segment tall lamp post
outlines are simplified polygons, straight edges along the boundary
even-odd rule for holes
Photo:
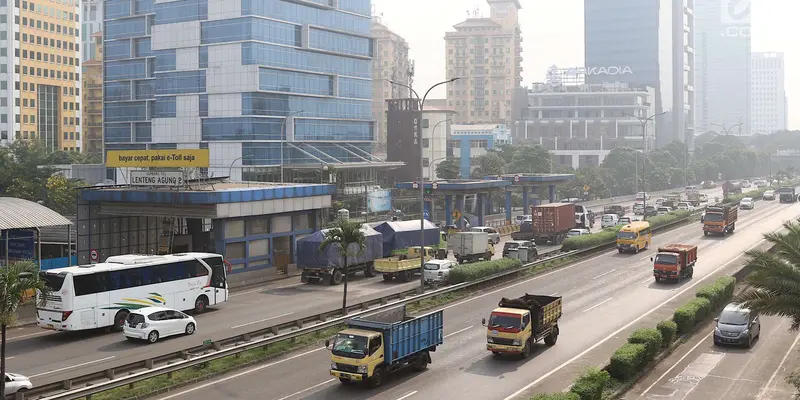
[[[643,156],[646,157],[647,144],[646,131],[647,123],[655,118],[655,117],[666,114],[668,112],[663,112],[654,114],[647,118],[643,118],[639,116],[632,114],[623,113],[622,115],[629,116],[633,117],[639,120],[642,126],[643,148]],[[645,168],[647,159],[643,161],[642,171],[643,169],[643,210],[647,209],[646,208],[647,193],[646,184],[646,172]],[[638,153],[637,151],[636,174],[636,183],[638,187]],[[647,217],[646,211],[644,211],[643,219],[646,221]]]
[[[433,164],[435,155],[435,143],[434,139],[437,127],[441,124],[447,122],[453,122],[449,119],[444,119],[444,120],[437,122],[434,126],[431,133],[430,140],[431,153],[429,165],[429,176],[432,181],[433,175],[430,171],[431,171],[431,165]]]
[[[725,133],[726,137],[727,136],[729,135],[731,130],[740,126],[744,125],[743,121],[742,123],[737,124],[730,127],[727,127],[724,125],[713,123],[709,123],[709,124],[723,129]]]
[[[281,124],[280,135],[280,183],[284,183],[284,147],[286,139],[284,133],[285,126],[287,121],[289,117],[305,112],[305,110],[298,110],[300,111],[291,112],[286,115],[283,119]]]
[[[424,252],[424,220],[425,222],[424,213],[424,168],[422,160],[423,148],[421,137],[419,141],[420,153],[420,175],[419,193],[420,209],[421,213],[420,218],[420,235],[421,239],[420,252],[420,281],[421,285],[420,289],[424,290],[425,281],[424,278],[424,265],[425,261]],[[409,89],[417,99],[419,103],[421,114],[424,110],[424,103],[429,93],[435,88],[441,85],[453,82],[460,78],[451,78],[451,79],[437,83],[429,88],[421,99],[417,92],[409,85],[391,80],[389,80],[390,84],[401,86]]]

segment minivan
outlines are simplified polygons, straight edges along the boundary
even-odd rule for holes
[[[714,341],[715,345],[731,344],[738,345],[744,345],[749,348],[752,347],[753,341],[760,336],[760,320],[758,314],[735,303],[729,303],[723,310],[718,318],[715,318]]]
[[[619,220],[619,216],[616,214],[604,214],[601,221],[601,228],[606,229],[604,228],[612,227],[616,226]]]

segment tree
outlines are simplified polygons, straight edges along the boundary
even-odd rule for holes
[[[551,169],[552,160],[549,152],[541,146],[515,146],[510,162],[506,164],[508,173],[549,173]]]
[[[58,174],[54,174],[46,181],[46,196],[44,200],[44,205],[61,214],[70,215],[76,212],[76,188],[81,185],[81,181],[68,179],[62,175]]]
[[[488,151],[488,152],[476,158],[477,168],[472,172],[471,177],[478,179],[491,175],[500,175],[505,173],[505,168],[506,164],[498,152],[492,151]]]
[[[790,329],[797,330],[800,326],[800,219],[784,223],[785,233],[768,233],[763,236],[772,246],[772,251],[751,250],[746,253],[749,258],[745,267],[753,271],[747,278],[748,289],[737,297],[736,301],[740,303],[745,307],[765,315],[774,315],[791,318],[792,322]]]
[[[448,180],[460,179],[460,159],[456,158],[447,158],[439,163],[436,167],[436,174],[438,178]]]
[[[341,219],[337,219],[331,229],[324,234],[325,240],[321,243],[320,248],[323,251],[332,246],[336,246],[342,259],[343,275],[343,299],[342,314],[346,316],[347,310],[347,298],[349,267],[348,262],[349,256],[357,256],[363,253],[366,246],[366,238],[364,232],[361,230],[362,224],[358,222]]]
[[[37,265],[29,261],[14,262],[0,269],[0,376],[5,376],[6,370],[6,355],[7,327],[15,321],[18,307],[33,293],[40,291],[39,301],[43,307],[49,292],[44,280],[40,278]],[[0,391],[0,399],[5,398],[5,382]]]

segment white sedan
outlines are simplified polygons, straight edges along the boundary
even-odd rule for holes
[[[741,199],[740,204],[739,204],[741,209],[746,209],[750,210],[754,209],[754,199],[749,197],[746,197]]]
[[[7,394],[24,393],[29,390],[33,387],[31,382],[29,378],[25,376],[19,374],[13,373],[5,373],[5,393]]]
[[[145,307],[140,309],[131,311],[123,327],[123,333],[127,340],[143,340],[151,343],[155,343],[161,338],[174,335],[190,335],[195,333],[197,325],[194,318],[180,311],[163,307]]]
[[[571,230],[567,233],[567,237],[572,237],[591,234],[589,233],[591,232],[587,229],[580,229],[576,228]]]

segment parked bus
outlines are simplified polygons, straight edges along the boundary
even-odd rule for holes
[[[180,310],[192,310],[196,313],[202,312],[209,306],[220,304],[228,299],[228,291],[225,264],[221,255],[206,253],[185,253],[159,256],[151,255],[125,255],[109,257],[104,263],[54,269],[39,272],[50,290],[47,296],[45,305],[37,307],[37,323],[41,328],[62,331],[75,331],[108,327],[121,330],[130,310],[151,306],[164,306]]]

